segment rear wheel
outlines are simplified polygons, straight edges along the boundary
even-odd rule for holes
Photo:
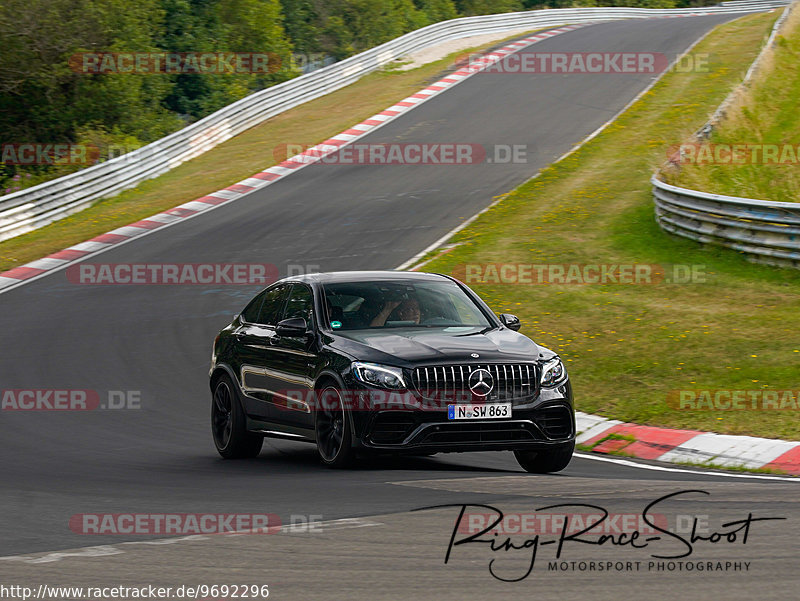
[[[514,451],[514,454],[521,467],[530,473],[539,473],[537,474],[557,472],[565,469],[570,462],[574,451],[575,444],[573,440],[572,442],[561,445],[551,450],[527,451]]]
[[[352,431],[340,392],[334,385],[326,385],[321,392],[316,414],[315,425],[317,448],[321,461],[326,465],[333,468],[343,468],[351,465],[354,458],[354,451],[352,447]]]
[[[213,390],[212,398],[211,417],[212,432],[215,445],[221,456],[227,459],[250,458],[258,455],[262,447],[263,437],[251,433],[246,430],[246,420],[240,403],[235,394],[231,380],[226,374],[217,380]]]

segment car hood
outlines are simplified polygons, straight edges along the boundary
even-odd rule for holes
[[[524,335],[506,328],[493,329],[486,332],[475,328],[439,328],[433,329],[399,328],[390,330],[360,330],[336,333],[333,345],[356,359],[394,364],[429,362],[433,363],[452,362],[513,361],[536,361],[551,354]],[[473,357],[476,352],[480,357]]]

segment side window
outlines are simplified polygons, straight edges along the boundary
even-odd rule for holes
[[[244,320],[251,323],[257,322],[260,311],[266,292],[265,291],[256,296],[246,307],[241,314]]]
[[[303,318],[310,327],[313,323],[313,295],[311,290],[308,286],[301,284],[294,284],[286,306],[286,310],[283,319],[296,318]]]
[[[285,301],[290,287],[287,285],[281,285],[266,291],[263,304],[262,304],[259,317],[256,323],[267,325],[276,325],[279,320],[284,308]]]

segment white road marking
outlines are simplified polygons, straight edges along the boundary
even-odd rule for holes
[[[87,547],[71,551],[47,553],[39,557],[21,556],[14,556],[0,557],[0,560],[15,561],[31,564],[50,563],[73,557],[103,557],[113,555],[123,554],[123,551],[109,545],[102,545],[104,546]]]
[[[696,475],[745,479],[775,480],[782,481],[800,483],[800,478],[753,474],[728,473],[704,471],[638,463],[630,460],[607,457],[602,457],[595,455],[580,453],[574,453],[574,457],[610,463],[635,468],[666,472],[694,474]]]
[[[215,535],[193,535],[141,541],[127,541],[113,545],[104,545],[85,547],[72,550],[55,552],[46,552],[40,555],[21,555],[0,557],[0,560],[31,564],[50,563],[73,557],[85,557],[92,558],[123,554],[127,552],[117,547],[124,545],[170,545],[189,541],[194,542],[213,540],[217,537],[231,537],[247,535],[251,535],[251,531],[236,531]],[[324,534],[330,531],[360,528],[385,525],[381,523],[364,518],[342,518],[314,523],[312,528],[307,524],[288,525],[273,534]]]

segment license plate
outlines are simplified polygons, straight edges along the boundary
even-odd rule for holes
[[[448,405],[448,419],[453,420],[470,420],[493,419],[510,419],[512,416],[511,403],[493,403],[489,404],[468,404]]]

